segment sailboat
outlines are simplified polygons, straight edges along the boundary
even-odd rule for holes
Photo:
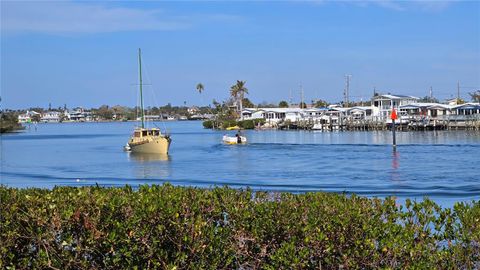
[[[164,155],[168,154],[171,141],[171,137],[162,133],[159,128],[146,128],[145,125],[144,102],[143,103],[142,76],[141,49],[138,50],[139,70],[139,89],[140,93],[141,113],[141,127],[136,127],[134,131],[125,148],[133,153],[163,154]]]

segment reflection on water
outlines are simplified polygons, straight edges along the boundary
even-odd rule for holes
[[[170,161],[170,156],[167,154],[144,153],[139,153],[129,152],[128,155],[130,160],[136,161],[139,162],[161,161]]]
[[[171,175],[171,170],[170,163],[171,159],[169,155],[165,154],[141,153],[137,153],[129,152],[128,155],[129,159],[137,163],[137,166],[133,166],[135,177],[141,179],[150,179],[154,178],[159,179],[165,179]]]
[[[401,181],[399,170],[399,161],[400,157],[399,156],[399,152],[395,149],[397,148],[393,148],[392,155],[392,163],[391,180],[394,181]]]

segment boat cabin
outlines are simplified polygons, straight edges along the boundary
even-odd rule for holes
[[[136,129],[134,132],[133,137],[138,138],[150,136],[158,136],[160,135],[160,131],[161,130],[152,128],[153,129]]]

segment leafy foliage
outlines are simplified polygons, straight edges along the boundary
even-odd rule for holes
[[[470,95],[473,102],[480,102],[480,90],[476,90],[478,91],[475,91],[471,93],[468,94]]]
[[[377,269],[478,269],[480,265],[480,202],[458,203],[452,208],[443,209],[428,199],[421,202],[407,200],[404,207],[397,205],[393,197],[384,200],[319,192],[302,194],[254,192],[250,190],[238,190],[227,188],[200,189],[166,184],[162,186],[140,186],[137,191],[128,186],[120,188],[82,187],[57,187],[52,190],[42,189],[20,189],[0,187],[0,268],[36,269],[41,268],[76,269],[82,268],[119,269],[217,269],[221,268],[236,269]]]
[[[203,127],[209,129],[213,129],[211,128],[217,127],[221,129],[224,129],[237,126],[243,129],[254,129],[257,125],[261,125],[265,124],[265,119],[250,119],[248,120],[243,120],[239,121],[233,120],[227,120],[219,121],[211,120],[207,120],[203,122]]]
[[[196,86],[196,88],[200,95],[204,90],[204,87],[202,83],[198,83]]]
[[[320,99],[318,100],[316,100],[314,104],[314,107],[317,108],[327,107],[329,104],[328,102]]]
[[[280,101],[278,107],[283,108],[288,108],[289,106],[288,102],[286,101]]]
[[[16,113],[12,112],[5,112],[1,111],[0,116],[0,133],[3,133],[10,132],[18,130],[23,129],[23,127],[18,121],[18,116]]]
[[[248,120],[238,121],[238,126],[244,129],[254,129],[257,125],[261,125],[265,124],[265,119],[250,119]]]
[[[418,102],[431,103],[439,103],[439,100],[437,98],[428,96],[426,96],[418,100]]]

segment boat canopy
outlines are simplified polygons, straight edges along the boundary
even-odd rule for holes
[[[140,129],[135,129],[134,134],[133,136],[136,137],[156,136],[159,136],[160,134],[160,130],[157,128],[146,129],[144,128],[138,128]]]

